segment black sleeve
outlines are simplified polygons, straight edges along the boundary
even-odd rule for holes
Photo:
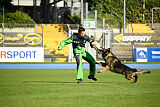
[[[88,35],[87,37],[87,40],[90,44],[91,48],[93,48],[92,42],[94,42],[93,37],[92,39],[92,35],[90,39]]]

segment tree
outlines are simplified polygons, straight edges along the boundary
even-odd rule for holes
[[[13,6],[12,3],[11,5],[12,0],[0,0],[0,8],[1,10],[4,6],[5,10],[6,11],[11,11]]]
[[[49,4],[50,0],[41,0],[40,7],[40,11],[41,21],[47,23],[45,22],[49,22],[50,18],[50,8],[51,6]]]
[[[41,12],[40,10],[41,17],[41,21],[47,23],[50,21],[50,17],[51,11],[50,13],[51,7],[54,3],[54,6],[52,10],[53,10],[53,14],[52,12],[54,23],[56,21],[57,13],[57,8],[56,4],[61,1],[65,1],[63,0],[54,0],[54,1],[50,3],[50,0],[41,0],[40,7]]]
[[[153,6],[154,7],[159,7],[160,5],[160,0],[146,0],[145,3],[145,8],[143,8],[144,0],[126,0],[126,19],[128,23],[141,23],[150,22],[151,20],[151,15]],[[108,17],[111,13],[111,15],[116,16],[123,17],[123,0],[85,0],[87,1],[89,5],[89,9],[93,10],[97,10],[98,12],[99,17],[106,16],[104,17],[108,16],[104,19],[108,19]],[[160,10],[155,10],[154,13],[154,22],[160,22]],[[111,21],[111,20],[107,22],[109,23],[111,22],[115,22],[115,20]],[[121,22],[121,18],[118,18],[118,21]],[[145,16],[145,21],[144,18],[144,14]],[[117,14],[114,14],[115,13]]]

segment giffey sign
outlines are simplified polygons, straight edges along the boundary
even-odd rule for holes
[[[123,34],[120,34],[116,36],[115,35],[114,40],[115,40],[120,43],[121,42],[147,42],[151,41],[152,36],[123,36]]]
[[[43,47],[0,47],[0,62],[44,62],[44,51]]]
[[[151,41],[151,37],[153,36],[123,36],[122,41],[123,42],[131,42],[135,41],[138,42],[138,41],[142,42],[146,42]]]

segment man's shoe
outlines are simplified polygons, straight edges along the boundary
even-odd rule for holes
[[[89,74],[88,79],[93,79],[91,80],[97,81],[97,79],[93,76],[95,75],[90,75]]]
[[[82,83],[84,81],[82,79],[78,79],[78,82],[76,83]]]

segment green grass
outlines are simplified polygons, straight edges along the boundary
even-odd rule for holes
[[[78,84],[76,82],[76,70],[72,69],[68,70],[47,70],[49,69],[39,70],[26,69],[20,70],[4,70],[0,69],[0,107],[160,107],[160,70],[151,70],[151,74],[140,75],[136,84],[129,84],[129,81],[125,79],[123,75],[117,74],[111,72],[107,72],[99,74],[95,74],[99,81],[95,82],[87,79],[88,70],[84,70],[84,83]]]

